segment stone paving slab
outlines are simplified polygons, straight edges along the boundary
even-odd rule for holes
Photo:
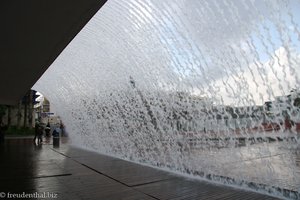
[[[54,148],[50,145],[43,145],[39,147],[34,146],[31,139],[11,139],[6,141],[5,145],[0,146],[0,156],[1,160],[0,165],[1,174],[0,179],[0,195],[3,191],[6,196],[8,192],[23,193],[39,193],[48,192],[57,194],[58,199],[106,199],[104,200],[119,199],[181,199],[276,199],[276,198],[261,194],[209,183],[204,181],[189,179],[170,173],[149,167],[102,155],[80,149],[69,147],[65,144],[58,148]]]

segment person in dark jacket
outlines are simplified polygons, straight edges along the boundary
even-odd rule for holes
[[[36,139],[38,138],[39,128],[40,125],[38,121],[35,125],[35,135],[33,141],[35,145],[36,143]]]
[[[41,123],[36,123],[35,128],[35,135],[33,140],[34,144],[41,144],[42,143],[43,129],[43,127],[39,124]],[[37,143],[36,143],[36,139],[38,139]]]
[[[42,126],[39,126],[38,133],[38,144],[40,144],[44,141],[42,139],[44,131],[44,130]]]
[[[51,128],[50,127],[50,123],[48,122],[46,126],[45,131],[46,137],[50,137],[50,132]]]

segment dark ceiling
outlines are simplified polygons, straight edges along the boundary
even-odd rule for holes
[[[24,1],[10,0],[0,1],[0,9],[1,29],[0,34],[1,38],[0,45],[0,104],[12,105],[17,104],[19,99],[29,90],[47,69],[69,43],[101,7],[107,0],[28,0]]]

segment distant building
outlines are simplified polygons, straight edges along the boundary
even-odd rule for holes
[[[32,90],[31,90],[26,93],[26,95],[19,101],[18,105],[12,106],[5,106],[6,110],[5,109],[5,114],[2,118],[2,123],[7,126],[26,127],[34,127],[35,123],[35,112],[34,105],[38,103],[36,100],[37,96],[38,96],[36,91]]]
[[[291,95],[287,95],[289,96],[277,96],[274,101],[269,101],[265,102],[264,107],[266,112],[269,116],[274,115],[272,116],[277,116],[284,117],[289,113],[293,106],[292,103]]]
[[[50,112],[50,103],[48,99],[47,99],[43,96],[42,96],[39,103],[35,105],[35,110],[36,116],[35,118],[39,120],[41,120],[41,118],[43,118],[48,117],[46,116],[53,114],[51,113]]]
[[[42,96],[39,103],[35,107],[35,112],[36,118],[37,120],[45,125],[48,123],[50,123],[50,125],[60,125],[61,121],[60,117],[55,115],[55,113],[51,112],[50,106],[50,102],[46,97]]]

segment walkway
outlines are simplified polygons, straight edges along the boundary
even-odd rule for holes
[[[66,144],[61,144],[59,148],[55,148],[51,145],[34,146],[31,139],[26,139],[7,139],[5,145],[0,146],[0,156],[1,160],[0,167],[1,172],[0,181],[0,197],[6,197],[14,195],[36,195],[32,197],[50,197],[47,199],[71,199],[75,200],[80,199],[102,199],[106,200],[133,199],[209,199],[276,199],[276,198],[256,193],[213,184],[196,180],[181,177],[174,174],[110,157],[71,147]]]

